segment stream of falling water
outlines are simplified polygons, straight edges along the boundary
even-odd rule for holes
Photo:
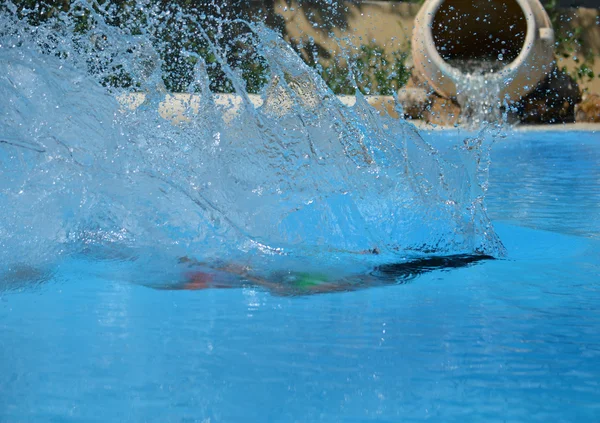
[[[396,261],[431,254],[503,254],[503,248],[487,217],[484,204],[489,162],[489,141],[483,137],[466,140],[444,156],[424,141],[412,124],[376,112],[358,92],[355,107],[344,106],[319,77],[278,34],[260,24],[232,21],[227,23],[243,29],[244,42],[251,44],[268,70],[266,84],[260,93],[262,106],[255,109],[240,73],[201,21],[177,10],[168,28],[151,3],[133,8],[131,15],[144,22],[137,32],[122,23],[112,26],[108,9],[78,1],[67,12],[35,25],[7,6],[0,16],[0,206],[0,268],[48,265],[73,255],[134,261],[150,256],[193,257],[202,260],[251,260],[272,266],[291,257],[308,257],[315,262],[358,260]],[[211,88],[210,65],[196,56],[187,92],[195,94],[182,104],[184,119],[174,125],[158,114],[167,94],[163,77],[165,62],[158,57],[159,32],[203,40],[235,91],[229,104],[220,103]],[[143,93],[145,98],[139,107],[125,108],[115,98]],[[126,88],[108,84],[117,69],[131,81]],[[82,15],[87,19],[87,30],[78,29]],[[363,256],[360,252],[377,250],[377,257]]]
[[[506,77],[499,72],[504,64],[503,62],[488,60],[466,60],[450,62],[454,70],[450,76],[456,84],[457,92],[457,100],[461,107],[461,121],[465,127],[474,128],[484,127],[488,124],[501,125],[506,120],[502,110],[503,105],[501,93],[506,83]]]

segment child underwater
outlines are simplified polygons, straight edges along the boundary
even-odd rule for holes
[[[420,275],[429,272],[439,270],[447,270],[464,267],[485,260],[494,259],[486,255],[451,255],[449,256],[435,256],[420,258],[408,261],[380,265],[376,266],[369,272],[340,277],[322,272],[298,271],[276,271],[266,275],[256,273],[248,266],[232,263],[223,263],[212,266],[187,257],[182,257],[179,262],[188,266],[190,270],[184,273],[184,281],[176,285],[158,287],[158,289],[187,290],[224,289],[240,288],[251,286],[264,288],[274,294],[284,296],[354,291],[360,289],[372,287],[406,283]]]

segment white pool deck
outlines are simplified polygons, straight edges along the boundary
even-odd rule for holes
[[[588,132],[597,133],[599,137],[598,140],[600,143],[600,123],[566,123],[564,124],[545,124],[533,125],[515,124],[510,127],[512,131],[521,132]],[[436,131],[443,130],[456,130],[465,129],[460,126],[456,127],[450,127],[430,124],[424,121],[416,120],[411,121],[419,130],[432,130]]]
[[[200,96],[195,94],[179,93],[165,94],[164,100],[159,103],[158,108],[160,116],[174,124],[178,124],[189,120],[190,113],[198,112],[200,104]],[[521,132],[555,132],[559,131],[570,132],[583,131],[587,132],[598,133],[600,143],[600,123],[566,123],[568,124],[513,125],[510,130]],[[216,106],[223,108],[225,120],[229,116],[233,117],[243,104],[242,96],[231,94],[213,94],[213,100]],[[394,118],[398,117],[393,96],[366,96],[367,102],[379,111],[384,111]],[[124,110],[133,111],[143,104],[146,98],[145,93],[133,93],[116,97]],[[447,126],[435,125],[419,120],[408,120],[420,130],[431,131],[449,130],[454,131],[464,129],[461,125],[457,126]],[[352,108],[356,101],[355,96],[338,96],[340,103]],[[255,108],[262,107],[263,101],[259,95],[249,94],[248,97]]]

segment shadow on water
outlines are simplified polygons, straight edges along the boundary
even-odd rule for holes
[[[215,289],[258,288],[265,289],[274,295],[283,296],[300,296],[318,294],[353,291],[390,285],[396,285],[409,283],[421,275],[436,271],[450,271],[455,269],[464,268],[486,260],[495,260],[491,255],[451,255],[447,256],[434,256],[376,266],[369,272],[355,274],[338,278],[327,273],[295,271],[278,271],[265,275],[255,275],[249,267],[228,264],[214,268],[208,268],[200,263],[191,264],[185,279],[182,283],[150,286],[152,288],[162,290],[194,290]]]
[[[26,289],[27,290],[35,289],[37,287],[46,283],[52,279],[54,275],[52,271],[24,264],[15,265],[0,272],[0,294],[4,292],[14,292]]]

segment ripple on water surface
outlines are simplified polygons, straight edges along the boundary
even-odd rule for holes
[[[161,421],[201,420],[292,421],[378,421],[465,420],[508,421],[592,421],[599,415],[600,377],[600,310],[600,247],[595,240],[502,224],[497,228],[510,253],[506,259],[484,261],[471,266],[424,273],[409,283],[326,295],[281,297],[261,288],[194,291],[163,291],[98,277],[106,263],[92,271],[77,263],[65,264],[53,279],[33,289],[3,294],[0,321],[2,336],[0,375],[2,421],[47,419],[66,415],[90,421],[157,419]]]

